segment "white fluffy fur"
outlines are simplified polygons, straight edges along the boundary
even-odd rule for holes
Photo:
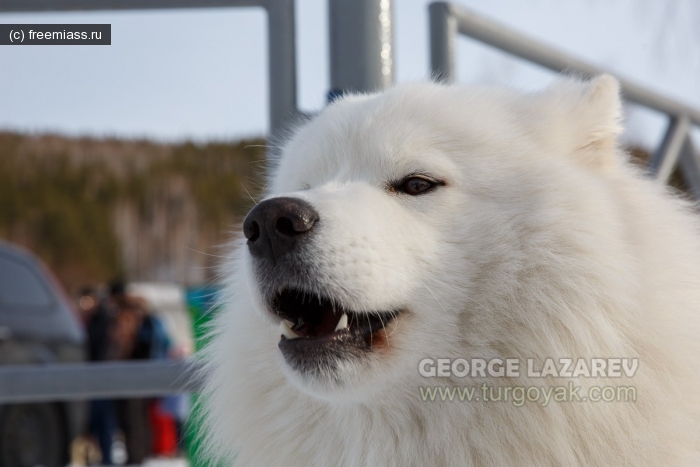
[[[283,148],[267,196],[296,196],[311,202],[321,216],[313,261],[328,290],[348,307],[360,310],[407,308],[391,328],[387,348],[376,351],[366,365],[347,365],[339,382],[310,381],[290,369],[279,353],[277,323],[262,305],[243,238],[236,241],[234,262],[225,269],[229,284],[226,306],[217,321],[208,355],[205,440],[213,455],[239,466],[640,466],[700,466],[700,432],[698,394],[700,323],[700,229],[689,205],[675,198],[663,187],[643,177],[616,146],[621,109],[617,82],[607,75],[586,83],[566,77],[542,92],[527,95],[499,89],[421,84],[400,86],[378,95],[343,97],[298,130]],[[495,358],[638,357],[641,365],[632,379],[575,379],[580,385],[634,385],[638,390],[638,402],[525,404],[522,408],[508,403],[422,402],[417,388],[422,385],[562,385],[567,379],[423,378],[417,368],[422,358]],[[447,185],[427,195],[412,197],[386,193],[385,184],[415,171],[427,171],[445,178]]]

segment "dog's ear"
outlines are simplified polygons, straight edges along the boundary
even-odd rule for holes
[[[538,96],[544,124],[540,129],[544,139],[555,138],[556,149],[574,155],[583,164],[594,167],[609,168],[615,165],[617,139],[622,131],[622,107],[619,82],[613,77],[605,73],[586,82],[571,77],[561,78]]]

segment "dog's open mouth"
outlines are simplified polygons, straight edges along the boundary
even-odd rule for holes
[[[340,345],[371,349],[386,340],[386,328],[400,312],[399,310],[367,313],[350,311],[329,298],[297,289],[289,289],[285,288],[272,299],[270,307],[272,312],[281,318],[280,329],[281,339],[279,345],[282,350],[292,347],[298,348],[303,347],[331,345],[336,346]]]

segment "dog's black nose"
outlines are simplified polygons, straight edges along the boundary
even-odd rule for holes
[[[251,254],[256,257],[264,257],[276,262],[279,257],[293,250],[297,245],[300,239],[310,233],[319,218],[318,214],[310,204],[298,198],[282,197],[266,200],[256,205],[247,215],[243,224],[243,231]]]

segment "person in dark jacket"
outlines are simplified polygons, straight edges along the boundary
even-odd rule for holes
[[[99,362],[112,360],[116,357],[115,352],[114,329],[115,321],[120,305],[125,299],[125,288],[122,281],[114,281],[110,286],[109,296],[98,303],[86,321],[88,357],[91,362]],[[114,435],[117,428],[117,408],[114,400],[99,399],[91,402],[90,421],[90,431],[97,441],[101,452],[103,465],[112,465],[112,444]]]

